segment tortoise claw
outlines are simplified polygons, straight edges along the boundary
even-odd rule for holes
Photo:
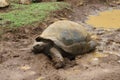
[[[59,69],[64,67],[65,65],[66,64],[62,61],[55,63],[54,65],[56,69]]]

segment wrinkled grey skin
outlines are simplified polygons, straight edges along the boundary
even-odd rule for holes
[[[46,54],[51,57],[53,61],[56,68],[59,68],[64,67],[65,64],[64,59],[63,57],[67,57],[71,59],[73,59],[75,56],[83,54],[91,51],[94,50],[97,44],[96,41],[91,40],[90,36],[84,28],[80,25],[76,23],[71,21],[63,20],[64,21],[59,21],[52,24],[44,31],[43,32],[41,35],[36,38],[36,41],[34,45],[33,46],[33,51],[34,53],[38,53],[42,52]]]

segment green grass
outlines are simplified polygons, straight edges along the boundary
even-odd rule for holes
[[[70,6],[66,3],[54,2],[48,2],[46,3],[35,3],[28,5],[24,5],[12,3],[11,6],[11,11],[2,13],[0,13],[0,18],[3,20],[0,20],[0,24],[7,24],[5,23],[9,22],[6,27],[20,27],[24,25],[32,24],[32,23],[36,22],[40,21],[39,22],[43,21],[46,17],[48,17],[52,10],[53,11],[57,10]]]

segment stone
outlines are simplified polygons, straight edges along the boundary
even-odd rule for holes
[[[9,6],[9,2],[6,0],[0,0],[0,8],[8,7]]]

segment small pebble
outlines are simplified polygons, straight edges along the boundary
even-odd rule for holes
[[[91,62],[92,65],[96,65],[99,64],[99,59],[97,58],[93,58]]]
[[[120,63],[120,60],[117,61]]]
[[[25,70],[29,70],[31,67],[29,65],[25,65],[25,66],[20,67],[20,69]]]
[[[45,77],[40,77],[36,79],[34,80],[45,80]]]

